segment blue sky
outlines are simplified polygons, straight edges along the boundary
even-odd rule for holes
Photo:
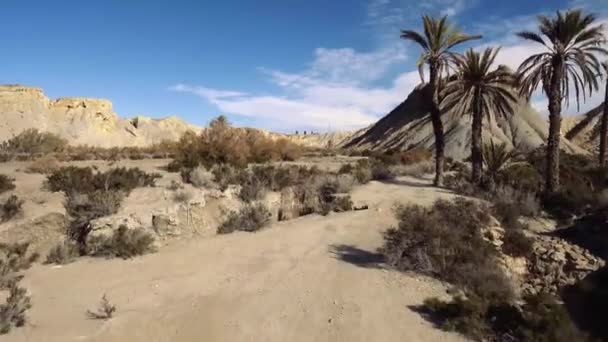
[[[522,29],[534,29],[535,15],[573,7],[583,7],[598,14],[600,20],[608,24],[608,0],[499,1],[469,0],[435,0],[419,1],[397,0],[239,0],[207,1],[81,0],[37,1],[4,1],[0,17],[3,27],[0,60],[0,83],[14,83],[42,87],[50,98],[70,96],[107,98],[114,102],[114,111],[125,117],[141,114],[157,117],[177,115],[192,123],[203,125],[218,114],[226,114],[234,123],[282,131],[346,129],[364,126],[382,116],[405,98],[420,81],[414,65],[420,49],[399,39],[399,28],[419,29],[421,13],[447,14],[468,32],[485,34],[484,40],[466,47],[503,44],[499,62],[515,67],[526,56],[536,51],[536,47],[516,39],[512,33]],[[542,96],[533,98],[533,104],[541,110],[545,107]],[[583,110],[601,101],[596,95],[583,106]]]

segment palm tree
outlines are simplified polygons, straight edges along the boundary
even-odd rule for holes
[[[521,38],[541,44],[545,47],[546,51],[529,57],[521,64],[518,70],[521,95],[529,98],[542,82],[542,89],[548,98],[549,120],[549,132],[546,155],[545,184],[545,192],[552,193],[559,189],[559,150],[562,103],[569,104],[570,89],[574,87],[576,103],[580,106],[580,95],[584,99],[599,87],[597,77],[600,71],[600,63],[596,55],[608,53],[601,45],[605,42],[602,25],[593,26],[596,21],[595,15],[583,15],[580,10],[571,10],[564,13],[558,11],[555,19],[544,16],[538,16],[538,33],[526,31],[516,34]]]
[[[443,72],[447,72],[451,54],[450,49],[462,43],[472,40],[481,38],[481,36],[474,36],[465,34],[459,29],[455,28],[447,22],[447,17],[437,18],[426,15],[422,17],[424,32],[423,34],[409,30],[401,30],[401,38],[415,42],[421,47],[423,51],[417,63],[422,82],[424,83],[424,71],[425,64],[429,69],[429,83],[427,89],[427,97],[435,138],[435,155],[436,163],[435,168],[436,174],[434,182],[436,186],[442,185],[443,179],[444,147],[443,124],[441,120],[441,113],[438,102],[438,90]]]
[[[491,113],[500,116],[507,116],[513,114],[513,105],[517,100],[513,93],[513,87],[515,83],[515,77],[507,67],[502,65],[491,71],[496,56],[500,49],[488,48],[482,53],[477,53],[471,49],[467,51],[465,55],[454,55],[454,62],[456,69],[456,74],[450,78],[443,92],[445,94],[441,104],[445,111],[453,110],[456,115],[472,114],[471,158],[472,162],[472,182],[477,184],[481,181],[483,157],[482,152],[482,128],[484,116],[491,121]]]
[[[602,66],[604,72],[604,76],[606,80],[605,90],[605,94],[603,106],[603,114],[600,120],[600,127],[599,131],[600,135],[599,152],[599,166],[604,167],[606,163],[606,155],[608,123],[608,61],[605,61]]]

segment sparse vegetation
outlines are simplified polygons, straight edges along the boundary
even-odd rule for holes
[[[217,234],[226,234],[238,231],[254,232],[261,229],[270,222],[271,215],[267,208],[262,204],[247,204],[237,212],[231,212],[228,217],[218,228]]]
[[[19,199],[16,195],[11,195],[4,203],[0,204],[0,222],[5,222],[10,220],[15,217],[23,211],[22,206],[24,201]]]
[[[56,171],[61,167],[59,161],[53,156],[48,155],[36,159],[30,163],[26,170],[27,172],[32,173],[46,174],[50,174]]]
[[[126,225],[122,225],[109,236],[95,236],[89,239],[87,246],[87,254],[92,256],[115,257],[126,259],[152,252],[153,248],[154,239],[151,234],[142,229],[129,229]]]
[[[75,192],[84,193],[89,193],[100,190],[111,191],[123,191],[127,193],[138,187],[154,186],[156,179],[161,176],[158,174],[150,174],[143,171],[138,168],[115,168],[102,172],[96,172],[90,167],[83,167],[67,166],[60,169],[47,176],[46,187],[53,192],[62,191],[67,194]]]
[[[69,240],[64,240],[66,241],[62,241],[50,250],[45,262],[47,264],[51,264],[64,265],[72,262],[80,255],[78,247],[74,242]]]
[[[105,293],[101,299],[98,307],[96,311],[87,310],[87,317],[94,319],[106,320],[112,318],[117,309],[115,305],[111,304],[107,297]]]
[[[30,309],[32,305],[30,297],[27,294],[27,290],[14,284],[9,287],[9,295],[4,304],[0,304],[0,335],[9,333],[13,327],[22,327],[27,321],[26,311]]]
[[[55,134],[47,132],[41,132],[36,129],[27,129],[10,139],[4,142],[0,145],[0,149],[5,152],[16,153],[41,154],[46,154],[56,152],[60,152],[65,149],[67,145],[67,141]]]
[[[14,180],[14,179],[2,174],[0,174],[0,193],[2,193],[15,189]]]

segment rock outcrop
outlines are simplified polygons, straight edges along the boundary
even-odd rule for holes
[[[200,131],[199,127],[191,125],[176,117],[172,117],[161,119],[153,119],[142,116],[129,119],[120,118],[112,109],[112,104],[109,100],[85,98],[62,98],[54,100],[48,99],[40,88],[27,87],[16,85],[1,85],[0,90],[0,141],[6,140],[28,128],[35,128],[39,130],[55,133],[65,138],[73,145],[88,145],[104,147],[123,146],[146,146],[166,140],[176,140],[187,131]]]

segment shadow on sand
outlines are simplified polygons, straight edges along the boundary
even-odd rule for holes
[[[329,250],[336,259],[364,268],[377,268],[381,269],[385,268],[385,260],[383,255],[379,253],[367,251],[350,245],[331,245]]]

